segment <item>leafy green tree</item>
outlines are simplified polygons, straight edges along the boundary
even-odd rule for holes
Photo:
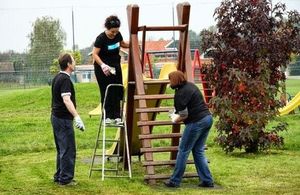
[[[49,70],[52,75],[56,75],[59,71],[60,69],[59,65],[58,58],[55,58],[52,63],[52,64],[49,69]],[[75,61],[76,65],[80,65],[81,63],[81,55],[80,51],[73,51],[75,52],[70,51],[66,51],[64,52],[70,53],[73,57]]]
[[[278,114],[278,109],[283,105],[277,97],[282,91],[281,83],[286,79],[281,67],[285,68],[289,62],[291,53],[299,54],[300,50],[300,31],[299,27],[300,19],[300,15],[296,10],[287,12],[284,4],[278,3],[272,8],[271,0],[224,0],[216,10],[215,15],[217,22],[217,33],[206,30],[202,31],[203,43],[202,48],[212,56],[214,60],[213,64],[208,70],[208,79],[215,90],[215,96],[210,102],[212,106],[214,114],[218,116],[219,120],[216,124],[218,131],[217,141],[227,153],[237,149],[244,149],[248,152],[255,152],[268,149],[273,145],[278,146],[283,146],[283,138],[277,133],[286,129],[286,123],[276,120],[275,126],[269,129],[267,125],[272,120],[276,118]]]
[[[32,70],[49,70],[49,68],[52,64],[53,60],[58,57],[61,50],[62,52],[66,39],[66,35],[61,26],[60,21],[48,16],[41,17],[43,18],[38,18],[33,24],[33,29],[29,36],[30,41],[27,67]]]
[[[200,38],[199,34],[198,34],[194,31],[193,30],[189,30],[189,34],[190,46],[191,49],[198,49],[199,51],[200,47]]]
[[[71,53],[75,61],[76,65],[80,65],[82,60],[82,59],[80,51],[76,50],[77,51],[71,52]]]

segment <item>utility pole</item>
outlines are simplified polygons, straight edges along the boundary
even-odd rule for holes
[[[175,26],[174,12],[174,2],[172,2],[172,18],[173,26]],[[175,50],[176,49],[175,40],[175,31],[173,31],[173,38],[172,36],[173,42],[173,49]]]
[[[75,39],[74,26],[74,17],[73,6],[72,9],[72,27],[73,41],[73,52],[75,52]]]

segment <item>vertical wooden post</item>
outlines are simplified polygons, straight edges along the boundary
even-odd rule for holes
[[[188,81],[190,82],[194,82],[192,76],[191,57],[190,50],[190,46],[188,34],[189,17],[190,13],[190,4],[187,2],[176,5],[178,6],[177,7],[178,25],[187,25],[187,29],[184,31],[180,32],[179,47],[179,62],[177,68],[179,70],[180,70],[185,73]]]
[[[129,77],[133,82],[135,79],[135,89],[137,94],[142,95],[146,93],[144,87],[142,70],[141,61],[139,54],[139,48],[138,35],[137,37],[138,31],[138,26],[139,8],[136,4],[127,6],[128,20],[130,35],[130,41],[129,60],[130,58],[129,65]],[[134,98],[134,94],[132,88],[131,94],[128,94],[127,108],[132,107],[134,101],[133,96]],[[143,148],[151,148],[151,140],[145,138],[142,143]],[[153,161],[153,154],[150,152],[145,152],[144,157],[146,161]],[[148,113],[139,113],[139,117],[141,121],[148,121]],[[146,166],[146,171],[148,175],[154,175],[154,166]],[[141,134],[150,134],[150,130],[149,126],[143,126],[141,129]],[[146,100],[138,100],[139,108],[147,108]],[[155,184],[155,179],[148,179],[149,184]],[[132,109],[128,110],[127,109],[127,113],[135,113]]]

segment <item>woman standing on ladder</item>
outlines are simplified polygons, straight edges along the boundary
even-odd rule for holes
[[[121,33],[119,32],[120,24],[121,24],[119,18],[116,16],[112,15],[106,18],[104,26],[105,26],[106,30],[97,36],[94,46],[92,54],[94,61],[94,69],[100,91],[101,97],[101,103],[103,106],[105,94],[106,89],[109,84],[122,84],[122,74],[120,62],[121,57],[119,56],[120,47],[127,48],[129,47],[129,44],[124,42]],[[123,96],[123,88],[122,90],[117,87],[113,87],[109,89],[109,90],[105,104],[106,116],[105,122],[110,123],[114,122],[121,123],[120,102]]]

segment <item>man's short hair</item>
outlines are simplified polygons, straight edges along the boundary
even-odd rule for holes
[[[72,58],[71,54],[67,53],[62,53],[64,54],[61,54],[58,60],[60,67],[60,69],[64,71],[65,70],[67,69],[68,65],[68,63],[72,64]]]

